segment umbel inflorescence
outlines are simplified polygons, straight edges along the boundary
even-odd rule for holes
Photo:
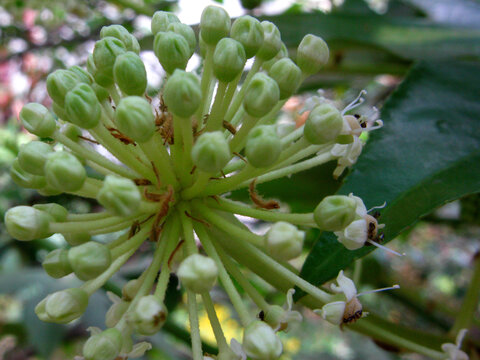
[[[278,201],[263,199],[256,191],[256,185],[296,173],[333,160],[339,163],[332,176],[337,177],[356,160],[362,149],[361,133],[382,126],[380,121],[347,114],[361,102],[361,97],[342,111],[321,97],[314,97],[307,102],[308,118],[304,126],[286,131],[276,124],[276,115],[305,78],[319,71],[328,59],[329,51],[325,42],[317,36],[305,35],[297,50],[295,62],[289,59],[278,29],[273,23],[244,15],[233,22],[222,8],[210,6],[202,12],[199,40],[203,61],[201,77],[184,69],[197,47],[196,33],[170,12],[156,12],[153,17],[154,51],[167,76],[156,103],[146,95],[147,77],[137,40],[122,26],[114,25],[103,28],[85,69],[76,66],[49,74],[46,88],[53,101],[52,112],[39,103],[28,103],[19,114],[25,129],[41,138],[23,146],[11,169],[11,176],[21,186],[36,189],[43,195],[68,193],[97,200],[106,210],[96,213],[72,214],[56,203],[10,208],[5,217],[7,231],[18,240],[29,241],[61,233],[71,247],[51,251],[42,263],[45,271],[56,279],[73,273],[84,282],[81,286],[50,294],[36,306],[35,312],[41,320],[66,324],[82,316],[91,295],[105,284],[147,240],[154,244],[153,260],[141,275],[124,286],[122,298],[112,295],[113,304],[106,315],[106,330],[93,329],[83,349],[83,358],[90,360],[108,360],[139,357],[150,347],[148,343],[132,344],[132,334],[151,335],[159,331],[168,316],[164,299],[171,271],[175,272],[186,291],[194,359],[276,359],[282,354],[282,345],[276,333],[301,320],[301,314],[292,310],[292,287],[297,286],[323,305],[317,312],[329,322],[339,325],[358,320],[363,314],[354,283],[341,272],[330,293],[312,285],[295,274],[285,263],[301,254],[305,232],[298,228],[313,227],[334,232],[348,249],[358,249],[368,242],[377,244],[379,226],[375,217],[369,215],[361,199],[355,196],[327,196],[312,213],[298,214],[281,211]],[[244,328],[243,339],[227,344],[209,292],[219,279],[232,303]],[[243,266],[287,293],[287,307],[268,304],[242,271]],[[204,354],[201,346],[197,308],[200,300],[206,309],[220,351],[216,356]],[[236,218],[235,213],[273,223],[265,236],[254,234]],[[248,187],[253,205],[227,199],[230,191]],[[92,240],[93,235],[119,232],[123,234],[106,244]],[[241,287],[258,309],[256,317],[236,289]],[[246,61],[254,57],[253,65],[239,87]],[[99,154],[99,144],[112,156]],[[90,168],[95,177],[87,176],[86,167]]]

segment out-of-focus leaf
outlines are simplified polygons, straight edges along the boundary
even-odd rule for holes
[[[404,0],[404,1],[413,5],[424,12],[431,20],[440,23],[451,24],[455,26],[463,26],[480,28],[480,4],[478,1],[470,0]]]
[[[368,208],[386,202],[387,206],[381,212],[380,222],[385,224],[385,242],[390,241],[420,218],[446,202],[480,191],[480,85],[480,64],[475,62],[439,62],[435,63],[420,63],[413,68],[406,79],[392,96],[382,110],[385,127],[372,135],[360,159],[339,193],[346,194],[353,193],[362,198]],[[324,233],[311,251],[302,269],[302,276],[315,284],[322,284],[331,279],[354,260],[372,251],[374,247],[370,246],[354,251],[348,250],[336,241],[333,234]]]
[[[305,34],[310,33],[321,36],[333,48],[341,48],[352,45],[366,47],[380,48],[401,58],[410,60],[427,59],[434,60],[467,57],[480,57],[480,30],[435,23],[422,19],[387,17],[371,14],[365,15],[336,12],[329,14],[316,13],[306,14],[291,14],[261,18],[271,21],[277,25],[281,32],[283,40],[289,48],[297,46]]]

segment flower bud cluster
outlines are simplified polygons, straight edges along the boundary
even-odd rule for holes
[[[145,242],[153,244],[152,261],[140,276],[127,282],[118,296],[109,293],[113,303],[106,315],[107,330],[93,329],[83,349],[83,358],[89,360],[140,357],[151,346],[145,343],[132,344],[132,334],[153,335],[162,327],[168,315],[164,302],[170,274],[175,272],[187,295],[192,320],[196,318],[197,301],[202,299],[219,344],[218,359],[279,359],[283,346],[277,334],[301,319],[300,313],[293,310],[292,290],[287,291],[287,307],[267,303],[239,268],[246,267],[267,280],[274,278],[291,282],[328,304],[320,311],[323,318],[337,324],[356,299],[356,290],[343,275],[337,279],[342,293],[337,300],[319,288],[308,286],[284,264],[302,254],[306,226],[334,232],[348,249],[358,248],[378,234],[368,233],[372,223],[379,229],[377,221],[367,213],[362,201],[358,197],[334,195],[325,197],[313,212],[301,215],[278,211],[280,203],[261,198],[255,185],[280,178],[337,159],[336,176],[353,163],[362,126],[359,120],[322,101],[314,101],[307,121],[302,129],[285,132],[275,120],[282,106],[298,89],[306,77],[319,71],[328,62],[329,48],[319,36],[307,35],[299,45],[295,61],[289,58],[279,30],[273,23],[244,15],[233,22],[223,8],[209,5],[202,13],[198,39],[191,27],[183,23],[172,13],[158,11],[153,15],[151,29],[154,36],[153,51],[167,74],[155,100],[146,95],[147,76],[138,41],[121,25],[104,26],[84,69],[77,66],[52,72],[47,79],[47,90],[53,101],[52,112],[41,104],[29,103],[20,111],[20,119],[27,130],[40,138],[23,146],[11,169],[12,179],[21,186],[36,189],[43,194],[68,193],[97,200],[104,212],[74,215],[55,203],[13,207],[5,215],[6,230],[18,240],[27,241],[62,234],[69,246],[51,251],[43,261],[44,270],[54,279],[72,274],[84,282],[81,286],[49,295],[37,305],[35,312],[43,321],[67,323],[80,317],[86,309],[90,296],[110,279]],[[243,342],[226,343],[209,294],[218,281],[231,299],[244,327]],[[270,230],[263,237],[253,233],[236,220],[234,213],[272,222]],[[263,314],[260,321],[248,311],[232,278],[241,286]],[[204,58],[203,69],[193,73],[185,70],[198,44]],[[227,199],[229,191],[249,187],[251,204],[237,203]],[[107,243],[99,242],[95,235],[116,233],[118,237]],[[202,358],[202,349],[193,343],[194,359]],[[101,155],[91,143],[101,144],[110,156]],[[246,59],[254,60],[250,72],[244,78]],[[198,325],[193,324],[191,331],[199,333]]]

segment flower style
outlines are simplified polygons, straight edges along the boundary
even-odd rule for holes
[[[66,193],[97,200],[105,210],[97,213],[73,214],[57,204],[37,204],[32,207],[20,206],[10,209],[5,216],[7,231],[18,240],[28,241],[62,233],[69,247],[51,251],[42,265],[51,277],[60,278],[74,273],[84,284],[49,295],[37,305],[35,312],[44,322],[69,323],[82,315],[92,294],[103,286],[148,239],[152,249],[152,262],[139,277],[128,282],[122,289],[122,297],[109,295],[113,303],[106,315],[107,330],[94,329],[82,352],[85,360],[129,358],[140,357],[150,346],[144,342],[133,346],[132,334],[151,335],[161,328],[168,314],[164,302],[170,274],[175,271],[186,292],[192,335],[192,352],[195,360],[204,359],[198,324],[197,301],[203,302],[215,335],[219,351],[216,359],[276,359],[282,354],[282,344],[276,332],[286,330],[292,322],[301,321],[301,314],[292,310],[292,289],[287,291],[287,308],[269,304],[240,269],[246,268],[274,285],[296,286],[324,305],[321,316],[333,323],[352,322],[362,315],[353,282],[340,273],[333,291],[344,295],[331,295],[301,278],[281,263],[299,256],[303,247],[304,231],[297,228],[313,227],[336,232],[340,241],[349,248],[361,246],[370,239],[368,222],[378,224],[367,212],[361,200],[354,196],[329,196],[311,213],[299,214],[278,212],[279,202],[262,198],[256,191],[256,185],[286,176],[338,159],[338,166],[333,175],[338,177],[345,167],[354,163],[361,151],[360,133],[376,128],[370,120],[344,114],[362,101],[360,97],[342,112],[330,103],[315,100],[304,127],[280,133],[274,120],[282,107],[306,77],[319,71],[329,59],[327,44],[318,36],[306,35],[298,47],[296,63],[287,58],[278,28],[268,21],[261,22],[247,15],[233,21],[221,7],[209,6],[202,12],[199,41],[204,63],[200,78],[185,68],[197,45],[196,33],[171,13],[159,11],[153,15],[154,52],[166,72],[165,83],[155,100],[146,95],[147,79],[138,41],[120,25],[104,27],[84,70],[79,67],[56,71],[47,77],[47,90],[53,101],[52,112],[41,104],[27,104],[19,114],[24,127],[40,139],[24,146],[11,169],[12,178],[21,186],[36,189],[43,195]],[[228,346],[209,292],[219,279],[245,328],[242,345],[234,339]],[[273,223],[271,230],[264,237],[251,232],[234,215],[248,216]],[[226,193],[248,187],[253,206],[229,200]],[[258,319],[249,311],[232,278],[254,302],[262,316]],[[105,244],[96,241],[96,235],[120,232],[120,236]],[[238,86],[248,58],[254,58],[253,65],[243,83]]]
[[[470,358],[469,357],[465,352],[460,349],[464,338],[468,330],[466,329],[461,329],[457,335],[456,342],[455,344],[449,343],[445,343],[441,345],[442,350],[446,355],[445,359],[450,360],[467,360]]]

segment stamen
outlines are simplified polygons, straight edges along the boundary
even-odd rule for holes
[[[356,295],[358,297],[364,295],[380,292],[390,290],[398,289],[401,287],[397,284],[394,285],[390,287],[387,287],[373,290],[362,292]]]
[[[371,244],[388,252],[390,252],[398,256],[404,256],[407,254],[403,253],[400,253],[393,250],[389,248],[379,244],[376,242],[369,239],[366,241]]]
[[[365,100],[362,96],[367,94],[367,91],[365,90],[361,90],[358,96],[350,103],[345,107],[341,114],[344,115],[349,111],[361,105]]]
[[[379,206],[375,206],[367,210],[367,213],[369,213],[373,210],[377,209],[381,209],[385,208],[387,204],[386,201],[381,205]]]

